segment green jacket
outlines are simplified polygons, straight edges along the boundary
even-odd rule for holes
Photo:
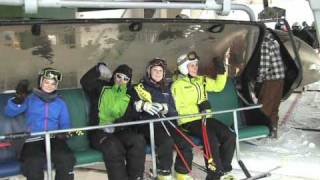
[[[182,76],[173,82],[171,89],[174,98],[177,111],[179,115],[197,114],[199,111],[198,104],[204,101],[208,100],[207,93],[212,91],[215,92],[219,92],[223,90],[226,83],[227,77],[227,72],[222,75],[217,75],[217,79],[214,79],[204,76],[191,77],[187,76]],[[197,120],[201,119],[200,115],[195,117],[187,118],[182,118],[177,121],[179,125]]]
[[[99,119],[99,125],[103,125],[110,124],[114,123],[115,121],[116,120],[122,117],[126,111],[130,100],[130,95],[127,94],[127,87],[125,86],[114,85],[112,86],[106,86],[102,89],[99,101],[99,115],[98,113]]]

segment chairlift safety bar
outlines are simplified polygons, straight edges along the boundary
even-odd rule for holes
[[[236,136],[236,157],[239,162],[240,158],[239,135],[238,129],[237,116],[237,112],[242,111],[255,109],[263,107],[260,105],[253,105],[246,107],[233,109],[229,110],[225,110],[213,112],[193,114],[189,115],[168,117],[153,119],[143,120],[132,122],[117,123],[115,124],[100,126],[93,126],[80,128],[76,128],[60,130],[56,130],[43,132],[31,133],[30,136],[45,136],[46,157],[47,159],[47,170],[48,180],[52,180],[52,176],[51,153],[51,142],[50,138],[52,134],[65,133],[69,132],[82,131],[92,130],[99,129],[103,129],[107,127],[112,127],[125,126],[143,124],[149,124],[150,131],[151,147],[152,165],[153,173],[154,178],[157,176],[156,165],[155,143],[154,140],[154,123],[163,121],[176,120],[180,118],[186,118],[190,117],[210,115],[228,113],[233,113],[233,117],[234,125]],[[0,140],[6,139],[6,136],[0,136]]]

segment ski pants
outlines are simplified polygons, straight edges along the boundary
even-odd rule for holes
[[[100,150],[103,154],[103,156],[108,175],[108,180],[133,180],[141,178],[142,179],[144,171],[145,155],[145,148],[146,144],[143,136],[129,129],[117,132],[110,134],[104,132],[100,130],[95,134],[95,138],[90,139],[95,141],[92,142],[96,149]]]
[[[22,166],[22,172],[24,176],[26,176],[27,180],[44,180],[44,169],[46,165],[45,142],[43,141],[37,141],[35,142],[25,143],[23,147],[21,156]],[[55,180],[74,180],[74,174],[73,170],[76,160],[72,152],[68,146],[65,140],[55,138],[51,140],[51,157],[54,167],[56,171]]]
[[[166,175],[170,174],[173,162],[173,156],[174,144],[176,144],[184,159],[192,162],[193,156],[192,151],[192,147],[184,138],[180,136],[177,132],[168,122],[164,122],[165,126],[168,130],[171,136],[170,137],[161,123],[154,123],[154,135],[156,148],[157,162],[157,167],[159,175]],[[185,165],[179,156],[177,155],[175,163],[175,171],[180,173],[185,174],[189,172]],[[140,131],[144,134],[147,140],[150,141],[150,133],[148,125],[144,125],[140,127]]]
[[[234,132],[229,128],[225,125],[215,119],[211,118],[207,118],[207,131],[208,139],[212,154],[213,160],[216,165],[217,170],[213,173],[208,167],[208,163],[206,159],[205,160],[206,165],[208,172],[208,176],[212,177],[216,176],[220,176],[223,172],[227,172],[232,170],[231,164],[235,148],[236,136]],[[203,139],[202,132],[202,120],[196,120],[189,123],[183,124],[182,126],[188,133],[190,135]],[[189,161],[188,164],[192,164],[193,163]],[[206,178],[209,179],[211,178]]]

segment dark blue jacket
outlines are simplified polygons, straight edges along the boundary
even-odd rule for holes
[[[46,102],[42,100],[36,95],[32,93],[26,99],[22,104],[15,104],[13,101],[14,98],[9,99],[7,104],[5,108],[5,114],[10,117],[14,117],[22,113],[25,113],[27,129],[31,132],[39,132],[52,130],[63,129],[67,129],[71,127],[68,109],[66,104],[58,95],[54,100],[50,102]]]
[[[150,93],[152,98],[152,102],[161,103],[166,103],[168,106],[168,112],[166,115],[166,117],[174,116],[178,116],[178,114],[176,110],[173,98],[171,93],[170,86],[171,85],[164,85],[164,87],[158,86],[146,78],[145,78],[140,82],[142,83],[145,90]],[[143,120],[149,119],[160,118],[156,115],[152,116],[149,114],[143,111],[141,114],[140,119]],[[138,96],[136,91],[134,91],[134,93],[132,96],[134,101],[136,101],[140,100],[139,96]]]

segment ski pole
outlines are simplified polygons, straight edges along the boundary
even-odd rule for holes
[[[174,147],[179,157],[180,158],[187,169],[190,175],[191,175],[191,169],[187,163],[185,158],[183,156],[181,152],[176,144],[177,143],[174,143]],[[171,134],[165,125],[163,121],[161,121],[161,123],[169,137],[173,138],[172,137]]]

